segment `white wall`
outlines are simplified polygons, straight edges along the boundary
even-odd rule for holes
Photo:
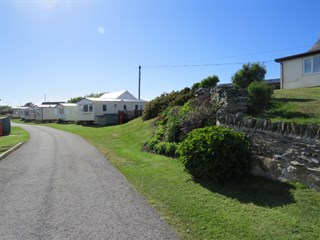
[[[296,88],[309,87],[320,86],[320,73],[315,74],[303,74],[303,58],[301,58],[297,59],[287,60],[283,62],[283,83],[282,88],[285,89]]]

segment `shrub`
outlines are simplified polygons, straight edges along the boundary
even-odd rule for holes
[[[270,105],[273,92],[273,90],[271,86],[270,86],[265,82],[261,82],[253,81],[248,87],[248,96],[250,101],[249,104],[249,112],[255,114],[259,114],[263,113],[266,108]]]
[[[196,98],[190,100],[181,108],[181,112],[184,114],[181,116],[180,125],[182,133],[180,137],[182,139],[184,139],[186,135],[194,129],[209,126],[215,125],[215,114],[217,109],[213,103],[212,105],[210,96],[203,96],[199,96]]]
[[[179,112],[180,108],[179,106],[174,106],[176,107],[172,107],[166,114],[167,120],[165,127],[165,137],[166,141],[171,142],[178,142],[179,140],[179,136],[181,131],[180,128],[180,116]]]
[[[251,154],[249,141],[245,135],[227,128],[215,126],[210,126],[212,127],[201,128],[193,130],[179,146],[178,151],[180,160],[182,161],[187,171],[196,178],[210,179],[218,181],[234,177],[238,177],[246,173],[250,170],[251,158]]]
[[[178,144],[176,143],[164,142],[160,142],[154,146],[154,151],[158,154],[169,156],[175,156],[176,151],[178,147]]]
[[[151,119],[156,117],[166,109],[166,108],[176,106],[181,106],[186,102],[192,97],[192,93],[190,89],[186,88],[178,92],[174,91],[170,93],[163,93],[161,96],[157,97],[146,104],[145,109],[142,116],[142,119],[145,120]]]

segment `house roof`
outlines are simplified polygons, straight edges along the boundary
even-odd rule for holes
[[[263,80],[269,84],[280,84],[280,78],[275,78],[273,79],[269,79]]]
[[[56,101],[54,102],[42,102],[41,105],[56,105],[62,103],[66,103],[63,101]]]
[[[77,106],[77,104],[75,103],[61,103],[56,106],[62,105],[60,106]]]
[[[320,37],[319,39],[312,47],[308,52],[313,52],[319,50],[320,50]]]
[[[118,99],[102,98],[84,98],[84,99],[94,102],[106,102],[104,103],[111,102],[139,102],[143,103],[144,102],[148,102],[144,100],[132,99]]]
[[[43,104],[41,105],[33,107],[36,108],[55,108],[57,104],[50,104],[52,105],[47,104]]]
[[[127,90],[123,90],[121,91],[114,92],[110,93],[106,93],[104,94],[99,98],[104,99],[124,99],[122,100],[126,99],[137,100],[137,98],[132,94],[128,91]]]
[[[282,62],[288,60],[299,58],[305,57],[317,54],[320,54],[320,38],[312,47],[311,49],[310,49],[306,52],[299,54],[288,56],[280,58],[275,59],[276,62]]]

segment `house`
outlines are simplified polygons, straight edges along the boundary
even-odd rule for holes
[[[306,87],[311,87],[320,86],[320,38],[313,46],[309,51],[299,54],[283,57],[274,60],[280,64],[281,70],[281,74],[280,83],[281,89],[299,88]]]
[[[140,100],[134,97],[128,90],[121,91],[112,93],[107,93],[98,98],[85,98],[77,102],[78,107],[79,111],[78,122],[89,122],[94,123],[98,125],[109,125],[121,123],[125,122],[129,119],[133,119],[134,117],[141,116],[142,112],[147,101]]]
[[[34,110],[35,120],[38,121],[53,121],[57,120],[57,116],[55,110],[56,104],[41,104],[43,105],[35,106],[34,105]]]

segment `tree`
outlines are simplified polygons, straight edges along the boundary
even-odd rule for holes
[[[198,82],[194,84],[193,83],[192,90],[194,91],[198,89],[199,88],[214,88],[217,84],[219,81],[219,80],[218,76],[214,75],[213,75],[211,76],[210,76],[204,79],[200,82]]]
[[[69,103],[76,103],[82,99],[85,98],[90,97],[94,98],[98,98],[104,94],[105,93],[93,93],[89,94],[85,95],[87,96],[81,97],[82,96],[72,98],[67,101]]]
[[[266,68],[263,64],[259,63],[247,63],[242,66],[242,69],[238,70],[232,77],[232,82],[234,87],[242,89],[246,89],[249,85],[251,83],[255,81],[260,81],[264,80],[266,72]]]

